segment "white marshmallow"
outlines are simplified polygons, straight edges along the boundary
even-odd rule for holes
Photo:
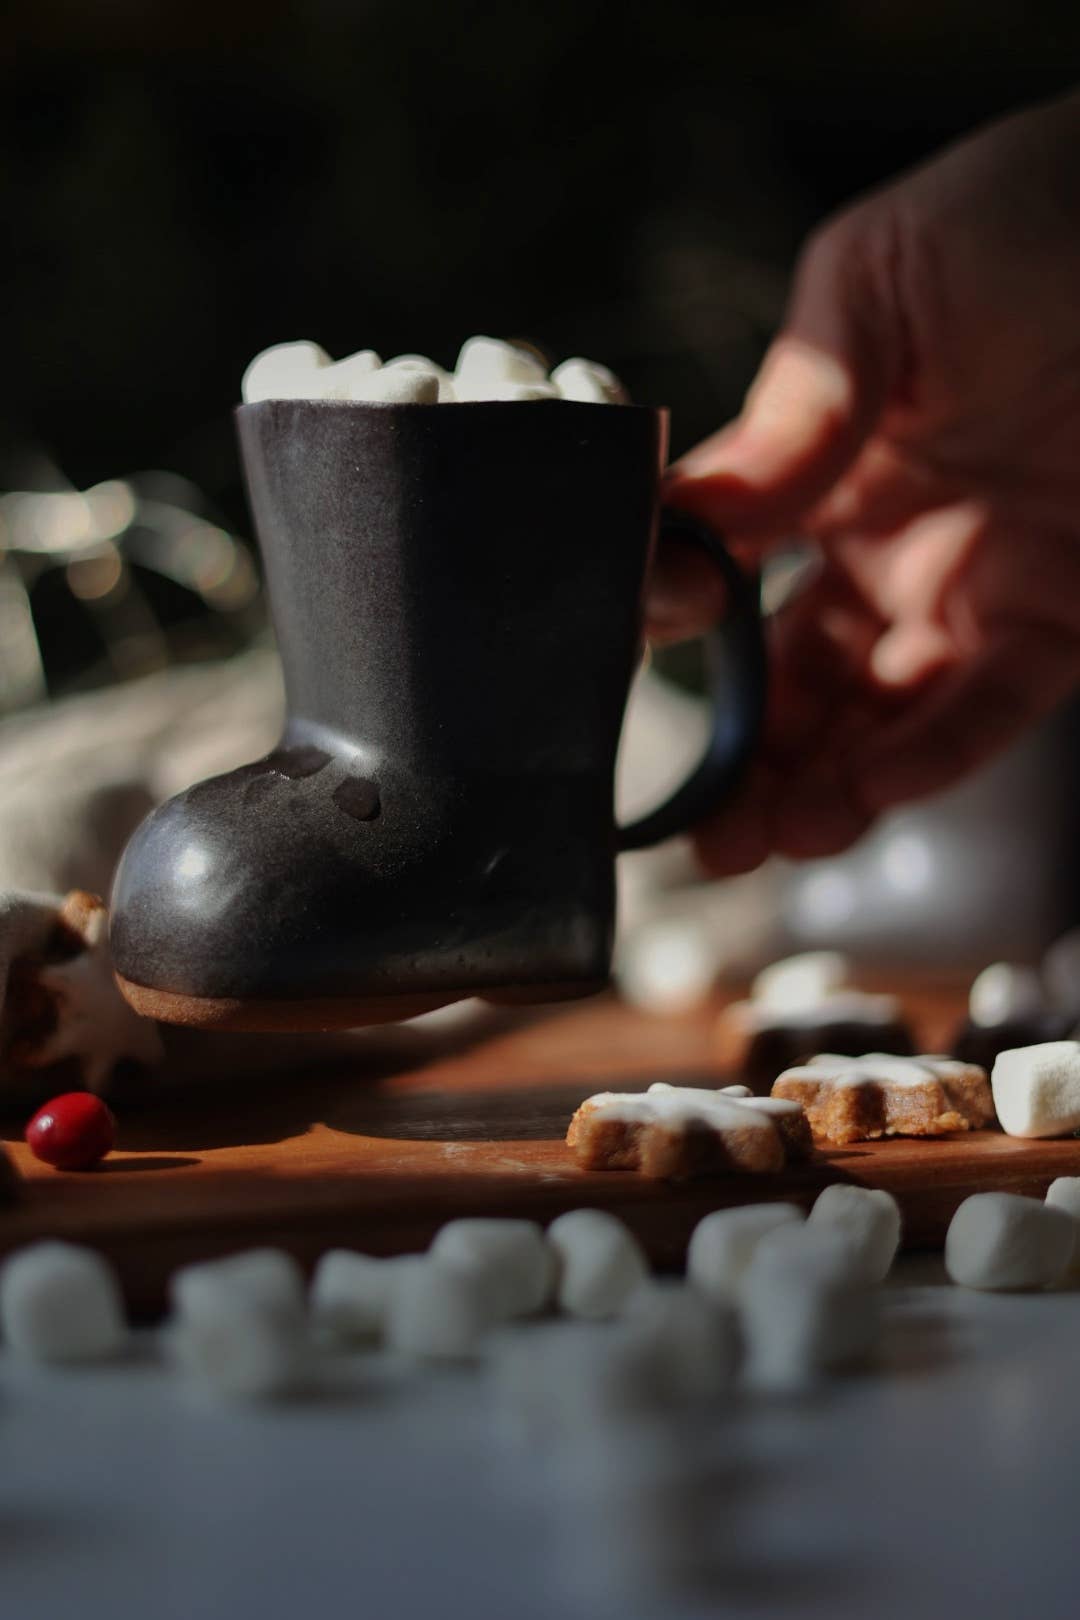
[[[877,1294],[860,1283],[857,1254],[846,1234],[823,1226],[806,1223],[779,1228],[761,1242],[739,1288],[740,1322],[747,1356],[746,1377],[752,1388],[775,1391],[796,1391],[812,1385],[823,1375],[865,1361],[877,1343],[880,1325]]]
[[[1075,1222],[1064,1210],[1027,1197],[1005,1193],[983,1193],[967,1198],[958,1208],[950,1224],[945,1243],[945,1267],[953,1282],[973,1289],[994,1290],[1043,1288],[1060,1280],[1072,1261],[1076,1236]]]
[[[627,394],[619,379],[606,366],[578,357],[573,357],[563,362],[552,371],[551,378],[563,399],[589,403],[627,404]]]
[[[381,370],[356,374],[349,382],[347,398],[353,402],[393,404],[416,404],[431,405],[437,403],[439,398],[439,379],[436,373],[412,368],[382,368]]]
[[[687,1276],[692,1285],[708,1298],[720,1302],[733,1301],[738,1285],[751,1262],[758,1244],[781,1225],[803,1222],[803,1211],[791,1203],[763,1203],[713,1211],[697,1224],[690,1240],[687,1255]]]
[[[275,345],[261,352],[250,363],[244,373],[241,384],[241,395],[244,402],[251,403],[271,399],[305,399],[321,397],[322,392],[321,371],[330,366],[330,358],[319,345],[308,340]]]
[[[1045,953],[1042,965],[1042,977],[1048,999],[1055,1008],[1080,1018],[1080,929],[1073,929],[1058,938]]]
[[[425,356],[412,354],[402,354],[385,362],[384,370],[401,369],[415,371],[425,374],[434,374],[438,381],[438,403],[456,403],[457,399],[452,375]]]
[[[810,1211],[809,1220],[812,1224],[838,1228],[853,1239],[858,1258],[859,1279],[868,1286],[882,1282],[888,1274],[899,1247],[901,1234],[901,1212],[895,1198],[884,1190],[870,1189],[848,1184],[836,1183],[823,1190]]]
[[[354,390],[357,386],[361,387],[380,370],[380,358],[374,350],[362,350],[352,355],[327,365],[318,373],[319,397],[334,400],[349,400],[355,397]]]
[[[388,359],[384,364],[384,369],[408,369],[439,374],[443,369],[429,357],[421,354],[405,353]]]
[[[1074,1278],[1080,1274],[1080,1177],[1060,1177],[1053,1181],[1047,1191],[1045,1201],[1048,1206],[1058,1209],[1069,1215],[1074,1223],[1076,1240],[1068,1271]]]
[[[174,1366],[197,1391],[228,1400],[269,1399],[289,1393],[302,1382],[307,1370],[307,1333],[304,1279],[298,1263],[283,1251],[268,1248],[244,1251],[221,1260],[189,1265],[172,1274],[168,1289],[174,1314],[166,1328],[164,1346]]]
[[[1030,966],[1000,962],[984,968],[973,981],[969,994],[969,1016],[972,1023],[984,1027],[991,1027],[1015,1019],[1025,1019],[1045,1012],[1046,1002],[1039,973]]]
[[[381,1338],[385,1325],[394,1281],[394,1262],[346,1250],[339,1249],[326,1252],[319,1260],[312,1280],[310,1298],[312,1313],[317,1324],[340,1338],[364,1341]]]
[[[589,1323],[542,1322],[503,1331],[490,1341],[490,1361],[496,1419],[511,1440],[532,1446],[579,1438],[601,1425],[621,1422],[662,1406],[666,1399],[664,1373],[659,1364],[655,1346],[640,1335],[627,1334],[622,1322],[614,1329]]]
[[[602,1320],[617,1315],[636,1288],[647,1278],[650,1269],[640,1244],[621,1220],[606,1211],[581,1208],[558,1217],[547,1229],[547,1238],[558,1259],[557,1305],[563,1312],[592,1320]]]
[[[780,960],[763,969],[754,979],[751,989],[752,1000],[764,1007],[782,1012],[811,1009],[838,992],[851,986],[851,963],[842,952],[824,950],[801,953]]]
[[[615,979],[622,997],[631,1005],[651,1014],[677,1016],[692,1010],[706,1001],[717,977],[717,951],[708,929],[698,922],[688,919],[659,919],[644,923],[628,935],[621,945],[615,960]]]
[[[464,1359],[473,1356],[490,1321],[481,1273],[446,1261],[429,1254],[401,1258],[393,1264],[384,1336],[388,1347],[403,1354],[428,1359]]]
[[[560,397],[553,385],[546,381],[523,383],[509,381],[495,384],[482,396],[484,400],[514,402],[547,401],[556,400]]]
[[[666,1400],[677,1403],[711,1400],[730,1387],[738,1361],[738,1339],[734,1314],[725,1306],[705,1298],[689,1286],[654,1283],[638,1288],[629,1302],[625,1331],[645,1356],[652,1356],[657,1384]]]
[[[197,1263],[180,1268],[169,1279],[169,1297],[174,1312],[182,1317],[194,1316],[204,1311],[215,1312],[222,1303],[237,1300],[284,1318],[303,1319],[306,1306],[303,1272],[297,1262],[284,1251],[266,1248],[240,1252],[221,1260]]]
[[[459,354],[454,375],[454,390],[459,401],[474,401],[508,397],[502,390],[513,385],[541,385],[550,389],[546,369],[540,360],[526,349],[499,340],[479,336],[467,339]]]
[[[127,1336],[123,1305],[115,1273],[102,1256],[92,1249],[57,1241],[42,1241],[17,1250],[0,1269],[0,1328],[8,1347],[21,1354],[44,1362],[68,1362],[107,1356],[122,1348]]]
[[[232,1293],[224,1289],[199,1296],[196,1308],[173,1318],[163,1334],[166,1353],[175,1368],[199,1393],[224,1399],[249,1400],[268,1399],[288,1394],[302,1383],[308,1368],[306,1335],[302,1318],[241,1291]]]
[[[1056,1041],[1007,1050],[996,1058],[991,1077],[994,1103],[1001,1126],[1010,1135],[1027,1138],[1064,1136],[1080,1128],[1080,1041]]]
[[[480,1280],[484,1309],[491,1322],[535,1314],[549,1304],[555,1280],[555,1258],[539,1225],[528,1220],[491,1218],[461,1218],[445,1224],[433,1240],[429,1253],[441,1261],[476,1272]]]
[[[1080,1177],[1058,1177],[1051,1183],[1046,1193],[1045,1202],[1052,1207],[1063,1209],[1080,1221]]]

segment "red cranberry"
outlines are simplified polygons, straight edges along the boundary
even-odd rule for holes
[[[25,1140],[36,1158],[63,1170],[89,1169],[107,1155],[114,1145],[115,1119],[108,1107],[97,1097],[87,1092],[71,1092],[54,1098],[37,1111],[26,1127]]]

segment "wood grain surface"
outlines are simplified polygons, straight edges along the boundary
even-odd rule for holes
[[[161,1308],[167,1276],[176,1265],[255,1244],[281,1244],[309,1266],[328,1246],[347,1245],[386,1255],[423,1247],[440,1224],[458,1214],[518,1214],[545,1221],[567,1209],[587,1204],[614,1210],[633,1227],[659,1266],[678,1266],[694,1223],[710,1209],[751,1200],[789,1198],[808,1204],[829,1181],[849,1180],[890,1189],[902,1204],[908,1246],[939,1245],[955,1206],[972,1191],[994,1188],[1041,1195],[1054,1176],[1080,1173],[1080,1141],[1023,1142],[994,1131],[934,1141],[891,1140],[826,1151],[812,1164],[770,1177],[728,1176],[677,1186],[649,1182],[632,1172],[586,1173],[577,1168],[563,1142],[571,1112],[586,1095],[603,1088],[642,1089],[657,1078],[709,1086],[727,1083],[710,1054],[713,1011],[674,1021],[646,1018],[603,998],[532,1017],[493,1011],[467,1026],[439,1033],[404,1028],[357,1036],[355,1054],[327,1068],[301,1065],[273,1081],[200,1082],[193,1055],[191,1083],[181,1092],[122,1116],[117,1151],[94,1172],[65,1175],[35,1162],[20,1142],[21,1119],[0,1123],[25,1182],[20,1203],[0,1210],[0,1254],[45,1234],[92,1243],[116,1261],[132,1308],[147,1315]],[[959,1004],[954,993],[923,991],[909,998],[926,1050],[943,1050]]]

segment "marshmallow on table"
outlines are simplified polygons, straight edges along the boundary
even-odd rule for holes
[[[164,1341],[166,1352],[175,1369],[197,1390],[228,1400],[260,1400],[292,1393],[302,1382],[307,1370],[307,1343],[302,1320],[291,1313],[284,1313],[241,1293],[231,1297],[223,1291],[213,1302],[205,1297],[193,1311],[176,1317],[166,1326]]]
[[[581,1208],[558,1217],[547,1229],[547,1239],[558,1261],[557,1305],[568,1314],[600,1321],[616,1315],[650,1272],[640,1244],[621,1220],[606,1211]]]
[[[1080,1177],[1058,1177],[1051,1183],[1046,1193],[1045,1202],[1053,1207],[1065,1210],[1080,1221]]]
[[[616,955],[615,976],[620,995],[630,1004],[648,1013],[676,1016],[694,1009],[707,999],[717,977],[717,951],[709,930],[699,922],[689,919],[656,919],[643,924],[627,936]]]
[[[243,402],[250,403],[271,399],[306,399],[320,397],[322,389],[319,373],[331,364],[329,356],[319,345],[309,341],[300,341],[276,345],[263,351],[252,360],[242,377],[241,392]]]
[[[1031,966],[999,962],[984,968],[973,981],[969,994],[969,1016],[972,1023],[984,1027],[1036,1017],[1047,1009],[1040,974]]]
[[[563,399],[581,402],[620,404],[627,403],[626,393],[618,378],[607,367],[580,357],[573,357],[563,362],[552,371],[551,380]]]
[[[862,1283],[858,1252],[846,1234],[823,1225],[806,1223],[779,1227],[760,1243],[739,1287],[739,1313],[747,1360],[746,1375],[749,1385],[762,1390],[795,1391],[811,1386],[822,1376],[865,1360],[878,1342],[879,1316],[876,1292]]]
[[[887,1276],[899,1247],[901,1232],[901,1214],[896,1200],[886,1191],[839,1183],[826,1187],[815,1202],[808,1217],[811,1224],[837,1228],[853,1240],[858,1259],[859,1280],[867,1284],[881,1283]]]
[[[1060,1177],[1053,1181],[1047,1191],[1045,1201],[1047,1205],[1067,1213],[1074,1221],[1077,1239],[1068,1272],[1075,1277],[1080,1271],[1080,1177]]]
[[[476,1272],[481,1283],[486,1314],[492,1322],[538,1313],[549,1303],[555,1280],[555,1257],[539,1224],[527,1220],[503,1218],[460,1218],[444,1225],[431,1243],[430,1254],[444,1263]]]
[[[614,1326],[562,1320],[506,1328],[490,1341],[489,1362],[497,1421],[510,1438],[532,1446],[590,1437],[598,1427],[616,1425],[666,1406],[670,1376],[660,1362],[655,1344],[641,1334],[628,1333],[623,1323]]]
[[[174,1313],[165,1331],[165,1347],[172,1364],[196,1389],[225,1399],[264,1400],[292,1392],[302,1381],[307,1370],[307,1340],[303,1276],[297,1263],[281,1250],[265,1249],[244,1252],[223,1260],[189,1265],[172,1274],[169,1291]]]
[[[803,1222],[803,1211],[791,1203],[763,1203],[713,1211],[698,1223],[691,1237],[687,1254],[687,1276],[692,1285],[710,1299],[720,1302],[733,1301],[739,1282],[750,1264],[758,1244],[781,1225]]]
[[[1000,1125],[1010,1135],[1027,1138],[1064,1136],[1080,1128],[1080,1042],[1069,1040],[1051,1042],[1004,1051],[996,1058],[991,1078],[994,1103]]]
[[[425,1255],[406,1256],[392,1263],[392,1279],[385,1322],[385,1344],[394,1351],[418,1358],[460,1360],[474,1356],[491,1321],[491,1299],[481,1272],[449,1262],[430,1252]]]
[[[261,1308],[300,1318],[304,1316],[306,1306],[303,1274],[297,1262],[284,1251],[265,1248],[243,1251],[220,1260],[195,1263],[175,1271],[169,1279],[169,1297],[174,1312],[182,1316],[215,1307],[221,1299],[241,1298]]]
[[[851,965],[848,957],[839,951],[822,950],[802,953],[779,960],[765,968],[753,980],[750,999],[762,1007],[780,1012],[815,1008],[829,997],[851,986]]]
[[[1049,1286],[1060,1280],[1072,1264],[1076,1242],[1076,1221],[1064,1209],[1030,1198],[1008,1193],[983,1193],[967,1198],[958,1208],[950,1224],[945,1245],[945,1267],[953,1282],[973,1289],[992,1290],[1036,1289]]]
[[[706,1298],[688,1285],[653,1282],[638,1289],[631,1299],[623,1331],[645,1356],[651,1357],[656,1382],[665,1400],[675,1403],[709,1400],[725,1392],[732,1384],[738,1357],[738,1340],[734,1315],[728,1307]]]
[[[68,1362],[103,1357],[118,1351],[126,1341],[127,1331],[121,1295],[114,1271],[95,1250],[59,1241],[42,1241],[16,1251],[0,1269],[0,1327],[5,1344],[18,1353],[44,1362]]]
[[[339,1248],[326,1252],[317,1264],[311,1284],[310,1299],[312,1313],[317,1324],[342,1339],[371,1340],[381,1337],[385,1326],[394,1280],[394,1262]]]

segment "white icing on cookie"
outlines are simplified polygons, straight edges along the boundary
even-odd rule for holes
[[[658,1123],[675,1127],[701,1121],[717,1130],[734,1130],[750,1128],[773,1130],[778,1118],[799,1113],[801,1104],[785,1099],[733,1095],[739,1088],[712,1090],[655,1083],[644,1093],[601,1093],[589,1098],[583,1106],[594,1112],[602,1111],[610,1118],[633,1123]]]
[[[911,1087],[924,1085],[929,1082],[963,1078],[973,1073],[971,1065],[935,1055],[906,1058],[882,1053],[872,1053],[857,1057],[849,1057],[835,1054],[821,1054],[814,1057],[806,1064],[787,1069],[778,1078],[778,1083],[785,1080],[808,1081],[840,1086],[851,1087],[867,1083],[878,1083]]]

